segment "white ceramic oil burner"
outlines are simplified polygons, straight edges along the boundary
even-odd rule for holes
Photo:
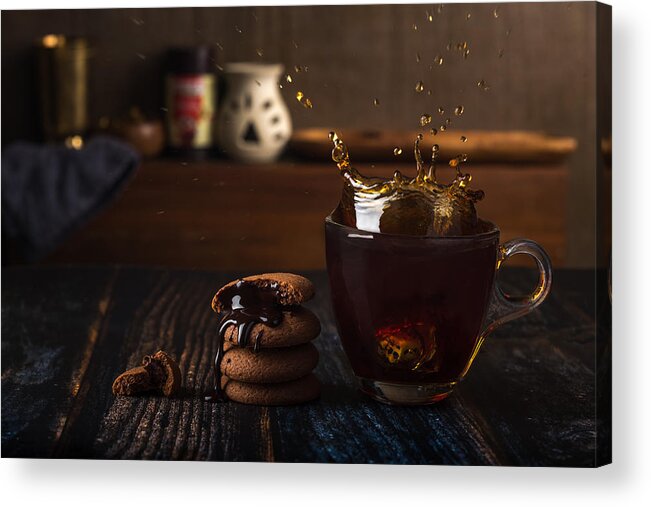
[[[217,140],[222,149],[230,156],[240,161],[262,163],[274,161],[278,157],[290,138],[292,130],[291,117],[279,89],[278,80],[284,69],[281,64],[235,63],[224,65],[225,93],[218,115]]]

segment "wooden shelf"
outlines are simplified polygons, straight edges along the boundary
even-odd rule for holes
[[[83,229],[74,234],[61,248],[47,259],[47,263],[112,263],[226,270],[284,269],[289,270],[321,269],[325,266],[323,220],[338,203],[342,183],[334,164],[299,161],[285,161],[263,166],[241,164],[226,160],[187,163],[174,160],[145,161],[121,195]],[[521,236],[541,242],[557,267],[564,263],[567,240],[566,227],[567,168],[562,164],[468,164],[468,169],[473,175],[473,187],[484,189],[487,197],[477,205],[480,216],[499,224],[503,240]],[[359,169],[368,174],[388,176],[397,168],[407,175],[415,170],[413,164],[382,163],[374,166],[360,164]]]

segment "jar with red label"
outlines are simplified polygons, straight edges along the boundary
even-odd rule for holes
[[[206,46],[183,48],[172,48],[168,54],[168,72],[166,78],[166,98],[168,142],[172,152],[187,156],[206,154],[213,145],[213,127],[216,103],[216,89],[211,48]]]

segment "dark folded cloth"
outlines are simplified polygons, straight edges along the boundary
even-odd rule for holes
[[[139,158],[136,152],[123,142],[107,137],[95,137],[82,150],[74,150],[59,146],[18,143],[8,146],[2,154],[2,240],[10,240],[25,260],[37,260],[51,252],[64,240],[67,235],[85,222],[114,197],[138,164]]]

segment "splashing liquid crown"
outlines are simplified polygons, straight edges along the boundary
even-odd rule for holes
[[[459,155],[450,161],[449,166],[455,169],[456,174],[454,180],[447,184],[437,181],[436,164],[439,152],[438,144],[433,146],[430,164],[425,168],[419,144],[423,137],[420,133],[415,140],[414,151],[418,171],[414,178],[407,178],[399,170],[389,179],[364,176],[351,165],[347,147],[334,131],[329,136],[333,144],[332,157],[345,181],[341,201],[335,213],[344,224],[364,231],[397,234],[432,236],[461,236],[485,232],[491,225],[477,217],[474,203],[482,199],[485,193],[480,190],[470,190],[468,186],[472,178],[470,174],[463,174],[460,165],[468,159],[465,155]]]

